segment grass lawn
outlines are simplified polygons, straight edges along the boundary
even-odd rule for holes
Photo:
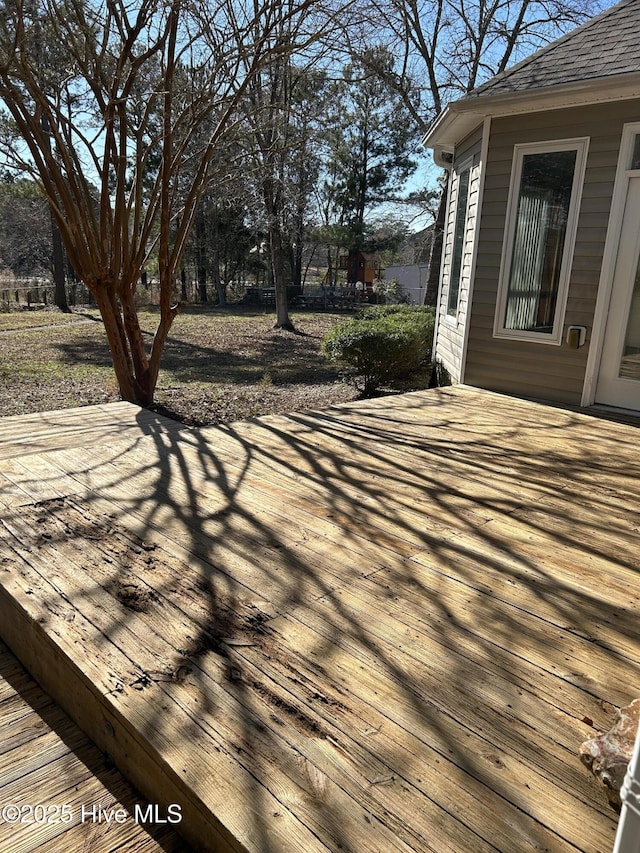
[[[49,310],[37,310],[20,312],[16,311],[4,313],[0,313],[0,332],[68,324],[72,322],[86,321],[87,317],[80,311],[69,314],[64,314],[55,309]]]
[[[338,368],[325,360],[320,352],[321,340],[332,324],[345,315],[326,313],[292,313],[292,318],[300,334],[296,335],[273,329],[274,315],[240,308],[223,310],[190,306],[175,321],[166,347],[155,402],[173,416],[191,424],[215,424],[263,414],[320,407],[356,398],[356,390],[342,379]],[[49,311],[0,314],[0,416],[101,403],[120,399],[101,321],[95,311],[78,309],[72,316]],[[150,339],[155,327],[156,312],[151,309],[142,312],[142,326]]]

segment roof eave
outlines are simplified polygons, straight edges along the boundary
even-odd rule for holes
[[[429,128],[423,139],[425,147],[437,150],[451,150],[487,117],[497,117],[629,99],[640,96],[640,71],[533,89],[465,97],[448,105]]]
[[[486,114],[483,109],[484,105],[478,102],[473,110],[458,107],[466,98],[448,105],[439,115],[428,130],[423,139],[423,144],[428,148],[446,150],[453,150],[456,144],[482,122]]]

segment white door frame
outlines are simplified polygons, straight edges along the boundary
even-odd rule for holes
[[[633,177],[640,177],[640,170],[631,170],[627,167],[631,161],[635,136],[640,133],[640,122],[624,124],[612,198],[611,209],[604,250],[589,351],[586,367],[581,406],[590,406],[594,403],[613,284],[618,248],[620,240],[629,179]]]

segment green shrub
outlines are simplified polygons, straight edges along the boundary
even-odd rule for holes
[[[324,338],[322,348],[324,355],[331,360],[339,361],[351,367],[362,386],[363,396],[370,396],[380,387],[408,377],[430,362],[434,323],[434,313],[432,308],[408,305],[372,306],[363,309],[356,318],[337,323]]]
[[[390,279],[377,279],[373,281],[372,289],[377,298],[387,305],[404,304],[408,303],[408,297],[398,279],[394,278]]]
[[[357,314],[357,318],[372,319],[376,319],[381,317],[402,315],[401,316],[413,319],[422,318],[427,318],[431,325],[431,330],[433,331],[435,313],[433,307],[422,306],[406,303],[399,304],[373,305],[364,305]]]

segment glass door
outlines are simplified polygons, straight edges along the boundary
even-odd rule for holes
[[[626,332],[621,357],[619,369],[619,377],[636,381],[640,381],[640,258],[636,270],[627,322]]]
[[[628,188],[615,268],[612,292],[595,399],[596,403],[640,411],[640,177],[629,177]]]

